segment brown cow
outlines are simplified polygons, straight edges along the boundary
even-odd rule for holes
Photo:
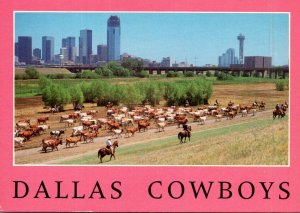
[[[129,133],[131,133],[131,136],[134,136],[135,133],[138,129],[135,127],[130,127],[126,129],[127,138],[128,136],[129,138]]]
[[[97,138],[98,133],[96,132],[87,132],[89,133],[85,133],[83,136],[84,140],[84,142],[93,142],[93,140],[96,136]]]
[[[25,130],[20,132],[19,132],[18,136],[21,137],[23,137],[27,140],[26,141],[30,139],[34,134],[35,133],[31,130]]]
[[[228,111],[227,118],[228,119],[232,119],[236,116],[237,112],[238,111],[230,111],[229,113]]]
[[[41,117],[37,118],[37,123],[39,124],[43,123],[41,124],[45,124],[48,119],[49,121],[49,117],[48,116],[46,117]]]
[[[144,131],[148,130],[148,126],[150,126],[150,123],[149,123],[145,121],[139,121],[138,123],[138,127],[139,133],[141,129],[144,129]]]
[[[48,139],[43,139],[42,142],[42,150],[44,150],[46,154],[47,150],[47,148],[50,147],[51,147],[51,148],[53,152],[54,148],[58,151],[58,148],[57,148],[60,143],[62,146],[62,139],[54,138],[46,138]]]
[[[187,123],[188,121],[188,119],[186,118],[182,119],[177,120],[178,124],[178,128],[181,126],[179,125],[183,125]]]
[[[77,147],[77,143],[81,140],[81,137],[79,136],[75,136],[77,137],[70,137],[66,138],[66,147],[70,146],[71,143],[75,145],[73,145],[74,147],[76,145]]]

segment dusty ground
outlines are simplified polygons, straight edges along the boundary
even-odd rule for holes
[[[288,100],[288,91],[280,92],[275,90],[274,84],[251,84],[247,85],[218,85],[214,86],[214,92],[210,102],[213,103],[216,98],[224,107],[230,100],[243,105],[250,104],[255,100],[259,101],[264,100],[267,104],[267,108],[265,112],[258,113],[257,116],[271,116],[271,111],[276,103],[282,103]],[[64,146],[60,146],[58,151],[44,154],[40,150],[42,139],[49,136],[49,132],[38,136],[32,137],[29,142],[25,142],[25,147],[15,147],[15,164],[47,164],[52,163],[90,152],[94,152],[99,148],[104,146],[106,137],[110,134],[107,130],[100,130],[99,138],[96,139],[94,143],[85,144],[81,143],[75,148],[64,148]],[[64,123],[59,123],[59,117],[64,114],[69,114],[73,112],[71,105],[66,106],[66,112],[51,114],[48,109],[44,109],[41,97],[33,97],[29,98],[16,98],[15,103],[15,123],[19,120],[31,118],[31,124],[36,124],[37,117],[45,116],[49,116],[48,124],[50,124],[51,130],[65,129]],[[150,130],[144,133],[137,133],[134,137],[128,138],[124,138],[119,139],[120,144],[124,145],[153,139],[163,137],[174,135],[178,133],[177,127],[173,126],[167,128],[165,132],[156,133],[156,129],[154,124],[152,124]],[[224,125],[224,122],[231,123],[236,123],[244,121],[242,120],[253,119],[251,116],[243,118],[239,116],[235,119],[230,121],[225,119],[218,124],[216,124],[212,118],[208,121],[208,125],[201,126],[196,124],[192,124],[195,131],[205,128],[211,128],[217,125]],[[96,109],[100,112],[96,116],[96,118],[104,118],[106,114],[105,108],[96,106],[96,104],[85,104],[85,111],[92,109]],[[70,136],[72,127],[67,127],[63,139]]]

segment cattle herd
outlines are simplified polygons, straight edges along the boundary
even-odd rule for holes
[[[157,132],[166,131],[165,126],[174,126],[181,127],[189,122],[197,122],[203,126],[208,119],[215,119],[216,122],[220,122],[223,119],[234,119],[239,113],[242,117],[250,115],[254,116],[259,111],[265,110],[265,104],[263,101],[259,102],[255,101],[248,105],[244,105],[236,104],[230,101],[225,107],[221,107],[217,100],[214,105],[209,106],[191,107],[153,107],[149,105],[135,107],[131,111],[126,107],[116,107],[112,106],[106,107],[106,116],[98,117],[98,110],[79,111],[75,111],[70,114],[61,115],[55,122],[61,125],[62,129],[50,129],[49,121],[49,117],[47,116],[37,118],[35,125],[31,123],[30,119],[20,120],[16,123],[14,137],[15,146],[24,146],[25,142],[38,135],[43,135],[41,142],[42,151],[47,152],[48,148],[51,150],[58,150],[58,145],[62,145],[65,141],[65,147],[76,147],[79,142],[88,143],[92,143],[100,134],[105,135],[110,135],[116,138],[123,137],[133,137],[136,132],[145,132],[150,128],[156,128]],[[67,136],[63,142],[62,137],[65,133],[67,129],[71,129],[71,135]],[[286,110],[286,108],[280,108]]]

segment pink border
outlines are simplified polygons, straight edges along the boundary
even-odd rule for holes
[[[51,0],[35,0],[13,1],[0,0],[1,42],[1,50],[0,76],[2,87],[0,95],[1,104],[0,111],[1,116],[0,129],[0,145],[2,149],[0,157],[0,211],[115,211],[235,211],[275,211],[279,212],[300,211],[300,198],[299,138],[296,134],[299,129],[298,119],[300,115],[296,106],[300,105],[299,100],[294,92],[299,91],[300,84],[296,83],[300,74],[296,69],[300,66],[300,62],[296,57],[300,55],[300,49],[299,6],[296,1],[290,0],[222,0],[173,0],[155,1],[151,0],[141,1],[137,0],[99,1],[78,0],[74,1],[64,0],[57,1]],[[12,167],[13,153],[11,143],[12,139],[13,105],[13,80],[12,76],[13,58],[13,11],[155,11],[218,12],[290,12],[291,16],[290,68],[292,72],[291,86],[290,141],[290,167],[20,167]],[[94,182],[98,180],[107,199],[33,199],[32,196],[22,199],[12,199],[13,193],[13,180],[22,180],[28,182],[32,191],[36,191],[40,181],[44,180],[50,195],[56,197],[54,181],[64,181],[62,188],[63,193],[69,192],[71,198],[73,187],[71,181],[81,181],[79,188],[79,193],[90,194],[94,187]],[[227,200],[218,200],[219,193],[215,189],[207,200],[202,197],[195,199],[192,195],[192,190],[188,185],[188,181],[228,181],[232,183],[233,197]],[[249,200],[242,200],[237,195],[237,185],[245,181],[252,181],[257,187],[254,197]],[[167,184],[177,180],[183,182],[186,186],[185,196],[177,200],[170,199],[167,195]],[[148,184],[156,180],[162,180],[163,199],[159,200],[151,199],[147,193]],[[114,181],[122,181],[122,199],[110,200],[110,184]],[[262,188],[258,185],[258,181],[275,182],[274,190],[270,192],[271,200],[263,200]],[[278,187],[278,183],[284,181],[289,182],[290,199],[284,200],[279,200],[278,195],[283,194]]]

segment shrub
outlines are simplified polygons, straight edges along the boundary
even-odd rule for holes
[[[180,76],[179,72],[168,72],[166,75],[166,77],[179,77]]]
[[[113,76],[113,72],[106,66],[102,66],[104,67],[97,68],[95,71],[95,73],[96,73],[101,76],[105,77],[109,77]]]
[[[226,80],[232,80],[234,77],[231,75],[227,73],[220,72],[217,76],[217,80],[223,80],[221,81]]]
[[[62,85],[52,83],[49,85],[45,86],[43,90],[42,91],[42,99],[46,106],[55,107],[55,106],[59,107],[60,111],[63,111],[64,107],[64,105],[70,102],[70,96],[69,92],[65,89],[64,89]]]
[[[276,90],[279,91],[284,91],[286,86],[286,82],[282,80],[278,80],[275,84],[276,84]]]
[[[25,70],[25,74],[27,74],[29,78],[30,79],[38,79],[39,77],[39,73],[35,68],[31,67],[27,67]]]
[[[212,75],[213,74],[209,71],[207,71],[206,74],[207,77],[211,77]]]
[[[186,77],[194,77],[195,75],[193,71],[187,71],[189,72],[185,72],[184,75]]]
[[[148,78],[149,77],[149,73],[146,71],[142,70],[142,71],[137,73],[137,76],[141,78]]]

